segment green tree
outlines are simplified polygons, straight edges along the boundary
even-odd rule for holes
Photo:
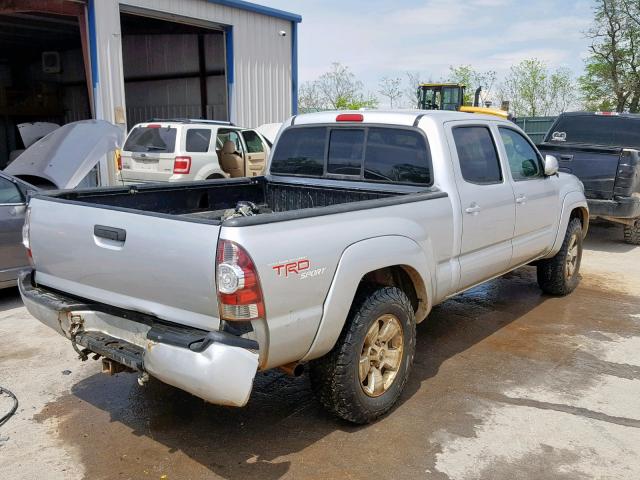
[[[501,101],[509,101],[511,111],[517,116],[542,116],[555,115],[565,111],[576,102],[576,88],[570,70],[561,68],[554,71],[550,70],[546,63],[534,58],[525,60],[511,67],[500,88]]]
[[[390,108],[394,108],[394,102],[397,104],[398,99],[402,96],[402,91],[401,86],[402,80],[398,77],[395,78],[383,77],[379,83],[379,88],[378,93],[384,97],[388,98],[389,102]]]
[[[636,0],[597,0],[594,12],[594,23],[586,34],[591,40],[590,55],[586,62],[585,74],[579,80],[586,107],[590,109],[611,109],[621,112],[625,111],[638,112],[640,104],[640,2]]]
[[[496,81],[496,72],[491,70],[485,71],[480,71],[476,70],[470,65],[461,65],[457,66],[449,66],[448,82],[464,84],[466,86],[465,93],[464,103],[468,105],[473,104],[475,95],[477,88],[482,87],[482,91],[480,97],[480,104],[481,106],[488,102],[494,102],[493,91]]]

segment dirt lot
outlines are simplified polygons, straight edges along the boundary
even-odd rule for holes
[[[583,258],[582,282],[578,290],[565,299],[542,296],[535,283],[535,269],[524,268],[439,306],[418,329],[418,346],[413,374],[397,409],[377,423],[366,427],[353,427],[326,414],[313,399],[306,378],[293,379],[276,372],[259,375],[250,403],[244,410],[216,407],[155,381],[140,389],[133,374],[101,375],[99,362],[78,362],[68,342],[28,316],[15,290],[0,292],[0,384],[13,390],[21,401],[18,414],[0,429],[0,479],[108,479],[293,478],[298,479],[337,478],[520,479],[640,478],[640,249],[623,244],[618,227],[593,226]],[[0,413],[7,410],[9,401],[0,399]]]

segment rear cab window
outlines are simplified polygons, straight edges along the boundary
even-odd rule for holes
[[[177,129],[171,126],[151,125],[145,126],[136,126],[129,134],[123,148],[124,151],[134,152],[157,153],[174,153],[176,144]]]
[[[488,185],[502,183],[503,179],[497,150],[489,127],[485,126],[477,126],[457,126],[452,129],[453,136],[458,157],[461,173],[463,178],[466,182],[481,185]]]
[[[433,184],[430,150],[425,136],[419,130],[407,127],[381,126],[346,127],[344,126],[312,126],[292,127],[284,131],[275,147],[269,173],[276,175],[292,175],[310,177],[318,177],[341,178],[346,180],[429,186]]]
[[[594,114],[590,115],[565,115],[560,117],[557,122],[549,131],[546,141],[554,143],[572,143],[614,147],[640,148],[640,116],[606,115]]]

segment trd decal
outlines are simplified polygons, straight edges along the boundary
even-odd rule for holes
[[[305,258],[299,258],[301,259],[283,261],[271,266],[278,277],[287,278],[296,276],[301,280],[321,275],[325,272],[326,267],[322,267],[311,269],[311,264],[309,260]]]

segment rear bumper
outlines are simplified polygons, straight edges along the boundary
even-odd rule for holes
[[[19,276],[18,284],[22,298],[27,309],[34,317],[57,332],[89,350],[134,369],[146,372],[164,382],[184,390],[212,403],[233,406],[244,406],[249,399],[258,365],[258,345],[255,341],[221,332],[210,332],[162,322],[150,316],[71,298],[59,293],[32,285],[32,272],[24,272]]]
[[[613,200],[603,200],[587,199],[591,217],[608,217],[624,219],[640,218],[640,197],[618,197]]]

